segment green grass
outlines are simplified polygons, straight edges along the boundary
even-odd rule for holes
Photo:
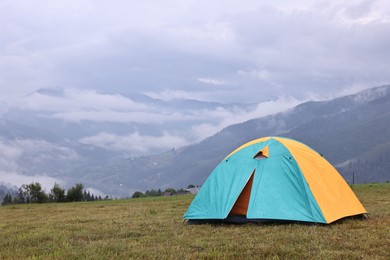
[[[251,258],[260,259],[268,258],[273,259],[390,259],[390,184],[382,184],[354,185],[353,190],[370,213],[369,218],[364,220],[350,219],[343,220],[330,225],[270,224],[220,225],[191,225],[183,224],[182,217],[193,197],[189,195],[180,196],[80,203],[20,205],[0,207],[0,259],[24,259],[28,258],[51,259],[73,259],[77,258],[100,259],[159,258],[166,259],[243,259]]]

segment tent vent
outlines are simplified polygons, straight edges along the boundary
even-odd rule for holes
[[[253,158],[259,160],[266,158],[270,157],[269,156],[268,146],[265,146],[265,147],[254,155]]]
[[[263,151],[259,151],[253,158],[259,160],[266,158],[268,158],[261,152]]]

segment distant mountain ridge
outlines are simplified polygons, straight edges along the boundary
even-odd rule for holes
[[[336,166],[347,181],[352,183],[352,174],[356,183],[360,183],[390,180],[390,164],[384,156],[390,152],[390,86],[383,86],[363,91],[357,94],[338,98],[333,100],[316,102],[312,101],[304,103],[288,111],[248,121],[240,124],[232,125],[199,143],[160,155],[129,159],[118,162],[113,165],[104,165],[97,170],[93,169],[84,169],[92,180],[98,171],[101,176],[106,172],[114,173],[106,181],[117,182],[122,181],[140,189],[144,189],[152,187],[184,187],[190,184],[202,184],[213,169],[224,157],[237,147],[248,141],[265,136],[284,136],[298,140],[310,146],[322,154],[334,165]]]
[[[236,103],[225,104],[221,103],[188,99],[182,99],[162,100],[138,93],[110,94],[91,91],[87,92],[98,98],[109,97],[111,104],[99,103],[100,99],[94,103],[97,107],[87,104],[83,106],[83,100],[77,100],[80,107],[72,108],[72,98],[77,98],[77,94],[87,95],[78,90],[73,92],[60,87],[39,89],[25,96],[19,107],[13,107],[0,114],[0,120],[7,120],[8,124],[19,124],[28,127],[38,129],[46,135],[74,141],[103,132],[119,135],[137,133],[154,136],[159,136],[166,132],[185,132],[188,126],[207,122],[212,123],[212,119],[201,117],[198,111],[213,111],[219,109],[234,111],[248,112],[256,108],[256,104]],[[54,109],[49,106],[36,107],[38,102],[60,103]],[[175,121],[173,115],[182,112],[183,122]],[[114,98],[123,103],[116,108],[105,107],[111,105],[116,106]],[[145,120],[141,117],[153,114],[150,120]],[[140,106],[139,110],[132,111],[132,106]],[[116,121],[112,116],[122,116]],[[77,115],[86,115],[78,120]],[[164,115],[166,121],[158,119]],[[60,102],[67,106],[62,108]],[[108,114],[103,117],[104,112]],[[92,114],[92,118],[87,117]]]
[[[251,140],[266,136],[282,136],[299,140],[316,150],[337,167],[346,180],[351,183],[382,182],[390,180],[390,163],[386,155],[390,153],[390,86],[382,86],[365,90],[355,94],[324,101],[310,101],[283,112],[249,120],[243,123],[231,125],[198,143],[147,156],[137,156],[124,159],[121,151],[111,151],[107,149],[77,142],[80,131],[91,133],[97,127],[113,129],[119,133],[124,132],[123,125],[105,124],[62,123],[51,119],[43,129],[48,129],[53,122],[63,124],[52,128],[67,132],[70,136],[75,135],[74,139],[63,139],[61,132],[42,130],[38,124],[27,126],[10,120],[21,115],[14,111],[0,121],[0,140],[6,148],[16,144],[19,150],[28,150],[17,160],[18,166],[25,170],[25,175],[37,175],[42,174],[62,180],[68,183],[82,182],[88,187],[92,187],[112,196],[130,196],[134,191],[155,188],[181,188],[191,184],[201,185],[217,164],[234,149]],[[206,103],[195,101],[178,101],[169,105],[172,111],[184,106],[181,102],[199,109],[203,107],[219,107],[220,104]],[[127,94],[134,100],[141,100],[162,105],[161,101],[146,96],[135,94]],[[60,96],[65,95],[60,88],[51,91],[40,90],[44,95]],[[230,104],[232,110],[236,105]],[[143,129],[138,124],[137,129]],[[31,120],[38,118],[32,116]],[[22,116],[20,122],[24,123]]]

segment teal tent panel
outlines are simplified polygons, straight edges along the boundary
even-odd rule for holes
[[[244,163],[240,154],[233,154],[233,155],[220,163],[214,170],[207,179],[189,207],[183,218],[186,219],[225,219],[229,213],[241,192],[245,186],[254,170],[256,164],[252,161]]]
[[[304,221],[322,223],[326,222],[301,172],[297,163],[287,149],[276,140],[271,139],[268,145],[269,149],[272,153],[269,158],[259,160],[254,177],[247,215],[247,219],[270,219],[289,220]]]

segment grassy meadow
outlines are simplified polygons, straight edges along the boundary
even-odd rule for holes
[[[77,203],[13,205],[0,207],[0,259],[24,259],[28,258],[51,259],[76,259],[80,258],[99,259],[152,259],[156,258],[169,259],[246,259],[250,258],[261,259],[375,259],[390,259],[390,183],[382,184],[354,185],[353,190],[370,214],[366,220],[350,219],[342,220],[330,225],[272,224],[216,225],[188,225],[182,222],[182,216],[193,198],[193,195]]]

